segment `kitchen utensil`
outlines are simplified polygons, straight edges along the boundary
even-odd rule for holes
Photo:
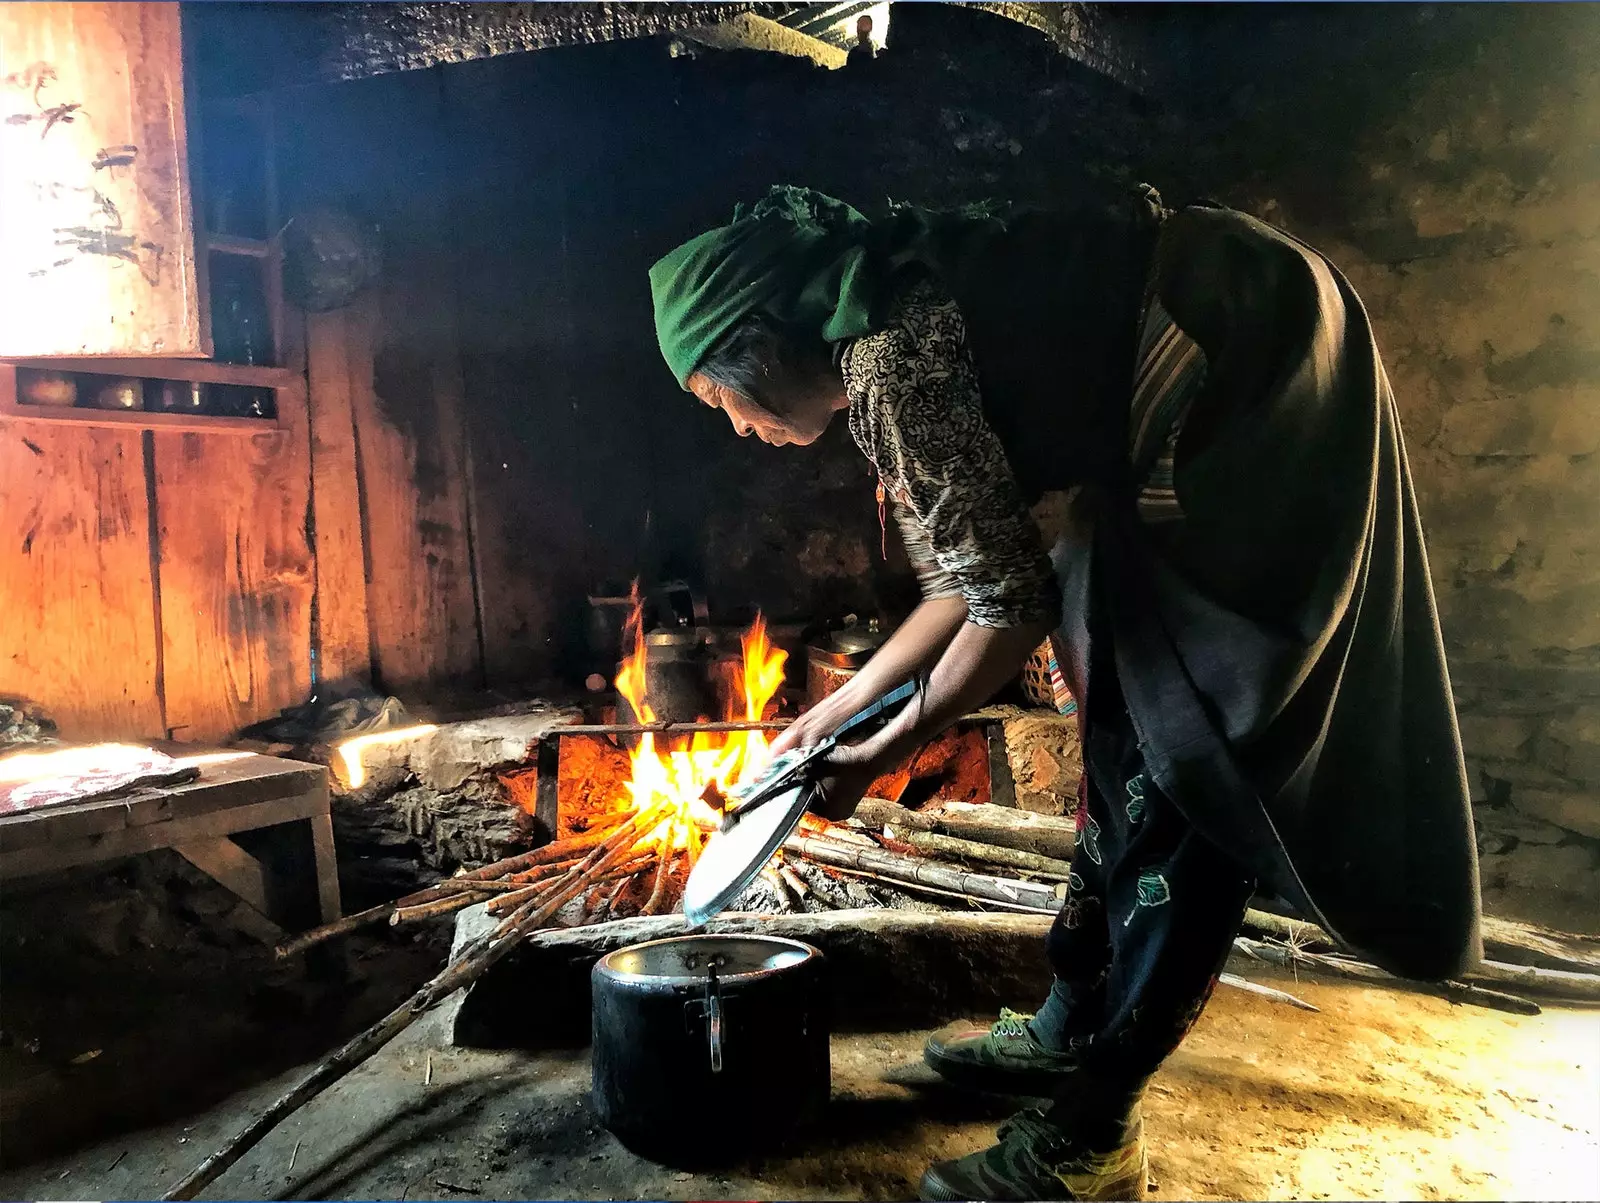
[[[113,378],[103,380],[94,391],[94,407],[105,410],[138,410],[143,408],[143,382],[132,378]]]
[[[147,400],[146,408],[154,409],[164,412],[175,412],[197,414],[204,411],[206,404],[206,386],[200,382],[167,380],[163,381],[149,381],[146,386]]]
[[[808,748],[798,749],[776,758],[755,782],[730,796],[737,805],[727,813],[719,830],[709,838],[684,887],[684,915],[691,927],[708,921],[741,894],[793,831],[812,800],[825,758],[846,736],[864,734],[869,725],[888,718],[916,695],[916,684],[908,681],[850,718],[829,737]]]
[[[78,397],[78,382],[72,374],[62,372],[27,370],[17,371],[18,400],[21,404],[54,407],[70,407],[76,404]]]
[[[829,1033],[824,959],[817,949],[795,941],[765,936],[701,935],[657,940],[611,952],[591,970],[592,1022],[592,1102],[599,1119],[635,1152],[670,1165],[704,1165],[738,1157],[753,1146],[772,1145],[821,1112],[830,1092]],[[773,1088],[775,1067],[781,1067],[781,1087]]]
[[[834,632],[807,646],[807,670],[806,699],[808,705],[814,705],[847,683],[884,642],[884,638],[874,627],[851,627]]]
[[[711,660],[706,646],[704,629],[682,627],[674,630],[662,629],[649,632],[644,637],[646,657],[644,682],[645,698],[658,721],[691,722],[714,711],[716,698],[709,681]],[[625,697],[618,696],[618,720],[624,722],[643,721]]]

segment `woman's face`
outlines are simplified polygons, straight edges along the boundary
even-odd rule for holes
[[[725,412],[739,437],[754,435],[771,446],[808,445],[820,437],[837,407],[830,398],[820,395],[801,398],[790,418],[779,417],[758,404],[696,372],[688,378],[689,389],[703,404]]]

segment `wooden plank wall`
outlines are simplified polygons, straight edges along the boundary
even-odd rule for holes
[[[306,527],[310,493],[309,421],[304,384],[277,393],[281,431],[248,437],[226,434],[155,433],[153,466],[163,647],[163,679],[167,726],[175,739],[213,741],[227,738],[240,728],[307,698],[311,682],[311,618],[315,573]],[[290,347],[285,360],[295,362],[299,353]]]
[[[459,410],[461,369],[454,334],[453,295],[436,283],[430,287],[415,277],[387,282],[379,291],[356,302],[372,311],[370,319],[355,319],[373,332],[370,349],[353,347],[349,354],[350,403],[355,427],[367,576],[367,602],[374,681],[385,691],[413,691],[435,686],[481,684],[481,660],[468,531],[465,443]]]
[[[369,377],[375,308],[369,304],[359,304],[307,317],[308,379],[310,394],[310,456],[314,481],[313,496],[319,678],[334,683],[371,683],[371,653],[362,508],[352,396],[356,390],[354,365],[363,364]]]
[[[144,449],[140,432],[0,422],[0,693],[42,702],[64,731],[77,738],[158,737],[165,731],[158,688],[159,653],[155,622]]]
[[[155,433],[13,421],[0,422],[0,695],[37,701],[69,739],[117,738],[216,741],[305,698],[310,689],[313,561],[306,535],[310,480],[305,389],[279,393],[286,430],[266,435]]]
[[[545,631],[538,566],[514,555],[499,505],[489,523],[490,570],[474,562],[472,473],[463,415],[467,387],[458,343],[453,292],[435,276],[413,275],[304,322],[306,382],[279,392],[282,432],[260,435],[128,432],[0,421],[0,694],[36,700],[71,739],[162,737],[213,743],[307,698],[316,682],[366,682],[414,701],[486,684],[482,605],[495,606],[496,684],[528,679],[539,656],[529,657],[530,625]],[[497,480],[490,504],[516,484]]]

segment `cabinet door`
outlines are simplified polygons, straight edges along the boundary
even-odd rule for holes
[[[179,7],[177,3],[0,3],[0,356],[193,356],[211,353],[197,285],[194,222],[188,170]]]

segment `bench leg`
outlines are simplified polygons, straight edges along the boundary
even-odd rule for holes
[[[173,849],[241,900],[229,920],[264,943],[273,943],[283,938],[284,930],[277,921],[271,869],[229,837],[185,841]]]
[[[331,923],[342,917],[342,910],[333,832],[330,814],[322,813],[309,818],[312,835],[318,894],[322,923]]]

